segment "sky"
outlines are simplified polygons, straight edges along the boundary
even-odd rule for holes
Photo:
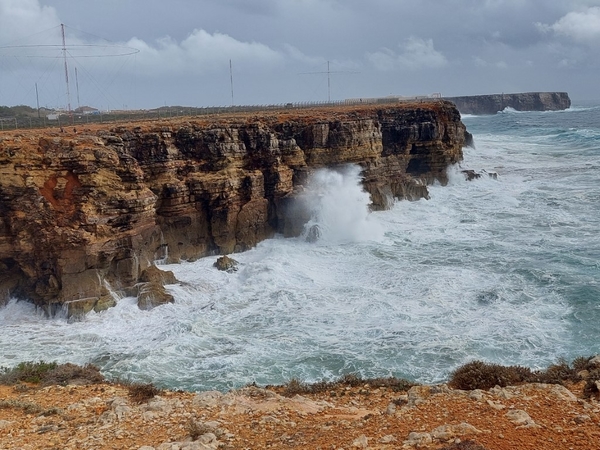
[[[574,101],[600,100],[600,0],[164,0],[0,0],[0,105],[37,105],[58,108],[89,106],[105,110],[152,108],[168,105],[199,106],[258,105],[380,97],[442,94],[448,96],[539,91],[566,91]],[[61,24],[65,24],[65,51],[62,46]],[[65,59],[69,83],[65,81]]]

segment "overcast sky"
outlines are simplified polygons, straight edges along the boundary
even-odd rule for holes
[[[68,100],[59,24],[65,24],[70,101],[73,108],[83,104],[103,109],[150,108],[165,105],[204,106],[232,104],[230,64],[231,60],[234,104],[265,104],[332,100],[400,95],[429,95],[439,92],[446,96],[535,91],[567,91],[574,100],[600,99],[600,0],[77,0],[0,0],[0,105],[36,104],[35,87],[37,83],[41,106],[66,107]]]

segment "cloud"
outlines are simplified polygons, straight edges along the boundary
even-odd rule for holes
[[[261,43],[240,41],[226,34],[218,33],[211,34],[204,30],[195,29],[184,41],[178,42],[169,37],[159,39],[153,45],[135,37],[126,43],[126,45],[141,50],[137,56],[137,64],[146,70],[151,70],[153,74],[158,75],[169,73],[204,73],[222,69],[232,59],[238,64],[261,66],[278,64],[283,58],[282,54]]]
[[[35,32],[47,29],[51,27],[60,25],[60,21],[54,8],[46,6],[42,7],[37,0],[0,0],[0,44],[5,44],[16,41]]]
[[[552,32],[560,36],[564,36],[580,43],[596,43],[600,37],[600,6],[586,8],[580,11],[574,11],[570,12],[551,25],[540,23],[536,23],[536,27],[543,32]]]
[[[402,50],[399,54],[388,48],[383,48],[376,52],[367,54],[367,59],[378,69],[384,71],[394,70],[399,68],[414,70],[424,68],[439,68],[445,66],[448,62],[445,56],[434,48],[432,39],[423,39],[412,36],[399,46]]]

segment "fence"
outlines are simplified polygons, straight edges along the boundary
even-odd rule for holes
[[[286,110],[320,108],[342,106],[383,104],[395,104],[405,102],[436,102],[444,99],[424,97],[387,98],[371,98],[336,101],[314,102],[305,102],[265,105],[230,106],[194,108],[190,107],[174,107],[143,111],[118,111],[96,114],[60,114],[56,120],[51,120],[46,117],[0,117],[0,131],[21,129],[74,127],[95,124],[167,119],[177,117],[190,117],[207,115]]]

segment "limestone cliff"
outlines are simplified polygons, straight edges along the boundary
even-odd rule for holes
[[[461,114],[470,114],[481,115],[494,114],[508,107],[512,108],[518,111],[548,111],[563,110],[571,107],[571,100],[566,92],[534,92],[530,93],[500,94],[454,97],[445,98],[447,100],[455,103]]]
[[[379,107],[343,108],[180,119],[176,121],[149,122],[65,132],[35,130],[0,134],[0,303],[11,296],[31,300],[50,313],[65,304],[77,310],[101,309],[111,305],[111,290],[133,294],[143,271],[157,259],[190,260],[211,254],[243,251],[277,232],[293,235],[304,216],[294,217],[293,200],[313,168],[354,163],[363,167],[364,187],[371,195],[374,208],[385,208],[390,197],[415,199],[427,196],[426,184],[438,180],[445,184],[447,166],[460,160],[467,133],[456,108],[450,102],[438,102]]]

